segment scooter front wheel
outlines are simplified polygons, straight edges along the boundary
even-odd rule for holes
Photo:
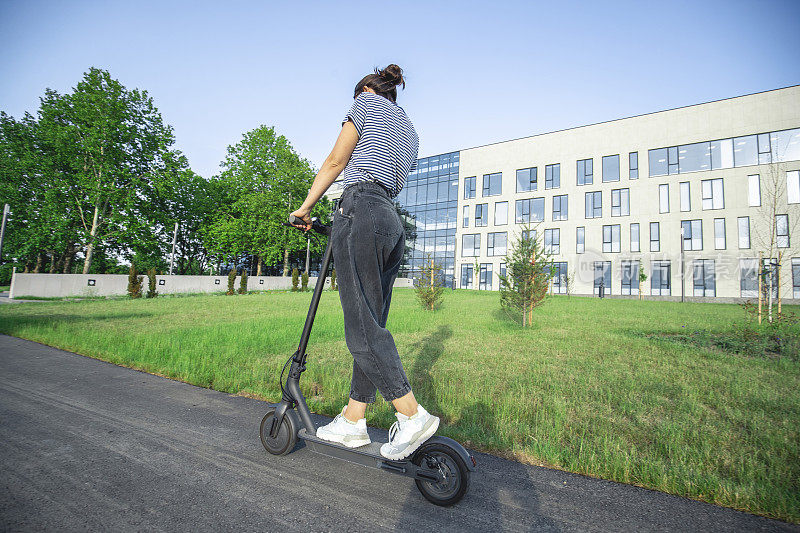
[[[274,455],[285,455],[292,451],[296,445],[299,425],[296,415],[293,410],[287,410],[275,438],[270,437],[270,432],[275,415],[275,407],[270,407],[263,419],[260,426],[260,435],[261,441],[265,449],[270,453]]]
[[[442,506],[450,506],[461,500],[468,490],[470,481],[470,472],[461,456],[457,451],[442,443],[432,443],[423,446],[416,452],[412,460],[415,465],[425,467],[434,470],[438,470],[443,479],[439,482],[435,482],[419,480],[415,480],[417,487],[425,498],[432,503]]]

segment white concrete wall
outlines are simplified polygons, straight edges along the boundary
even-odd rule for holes
[[[14,273],[10,288],[9,298],[42,297],[78,297],[121,296],[127,293],[128,275],[94,274],[36,274]],[[227,276],[166,276],[158,275],[157,290],[159,294],[227,292]],[[248,291],[269,290],[287,290],[291,288],[291,277],[273,276],[248,277]],[[397,278],[394,287],[412,287],[412,279]],[[309,278],[309,288],[313,289],[317,280],[314,276]],[[143,293],[147,292],[147,275],[143,280]],[[236,277],[235,288],[238,290],[241,277]],[[326,279],[326,288],[330,283],[330,279]]]

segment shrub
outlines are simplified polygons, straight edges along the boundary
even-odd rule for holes
[[[228,289],[226,293],[228,295],[233,295],[235,294],[235,290],[234,285],[235,287],[236,270],[232,268],[228,275]]]
[[[441,266],[434,263],[432,258],[428,255],[423,263],[419,277],[415,280],[414,287],[417,298],[423,309],[429,310],[433,310],[441,305],[444,289],[441,279]]]
[[[138,276],[138,273],[135,266],[132,265],[129,269],[129,280],[128,285],[127,292],[130,298],[134,299],[141,298],[142,292],[143,277]]]
[[[336,280],[336,270],[334,267],[331,271],[331,282],[330,289],[334,291],[338,291],[338,288]]]
[[[246,270],[243,270],[241,277],[240,284],[240,288],[238,289],[238,293],[241,294],[246,294],[247,292],[247,284],[248,276]]]
[[[292,269],[292,291],[298,291],[299,281],[299,272],[297,268],[296,267]]]
[[[304,271],[301,277],[301,289],[302,291],[306,291],[308,290],[309,278],[309,274]]]
[[[157,291],[156,270],[155,268],[151,268],[147,271],[148,281],[148,290],[146,294],[146,298],[154,298],[158,295]]]
[[[551,254],[545,252],[539,245],[539,241],[535,236],[529,225],[523,229],[521,236],[513,245],[510,251],[506,256],[507,274],[499,276],[500,288],[501,308],[518,321],[521,316],[521,322],[523,327],[532,325],[532,314],[534,308],[544,303],[548,292],[550,279],[555,275]]]

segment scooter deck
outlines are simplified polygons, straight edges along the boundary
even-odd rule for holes
[[[305,428],[301,428],[298,433],[298,437],[303,439],[309,446],[312,451],[325,455],[334,457],[365,466],[376,468],[384,468],[381,463],[391,463],[403,468],[409,461],[394,461],[384,458],[380,453],[380,448],[383,442],[372,442],[366,445],[354,448],[350,448],[341,444],[321,439],[317,436],[308,434]]]

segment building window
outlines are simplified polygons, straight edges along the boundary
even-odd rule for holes
[[[773,280],[771,285],[773,298],[777,298],[780,279],[779,278],[779,272],[776,258],[764,258],[762,261],[762,289],[765,300],[767,299],[770,291],[770,276]]]
[[[487,240],[487,256],[505,256],[507,251],[507,232],[497,232],[495,233],[489,233]]]
[[[462,212],[463,214],[463,227],[469,227],[469,206],[463,206]]]
[[[495,204],[494,225],[497,226],[506,225],[508,222],[508,202],[496,202]]]
[[[555,255],[560,254],[560,229],[545,229],[544,234],[544,252],[546,253]]]
[[[670,295],[671,285],[671,270],[669,261],[653,261],[651,264],[651,295]]]
[[[555,195],[552,200],[553,202],[553,206],[552,217],[553,221],[567,220],[568,216],[568,195]]]
[[[567,267],[567,262],[553,262],[553,277],[551,278],[552,284],[552,293],[563,294],[567,293],[567,278],[568,274]]]
[[[739,249],[750,249],[750,232],[749,217],[738,217],[738,243]]]
[[[620,225],[603,225],[603,253],[616,253],[620,252]]]
[[[476,196],[476,177],[472,176],[474,177],[469,177],[465,178],[464,183],[464,199],[474,199]]]
[[[461,257],[478,257],[480,253],[480,234],[464,234],[462,237],[462,244]]]
[[[783,214],[781,215],[776,215],[775,220],[776,227],[777,247],[782,248],[788,248],[790,245],[788,214]]]
[[[800,203],[800,170],[786,171],[787,185],[787,203],[791,204]]]
[[[640,269],[638,260],[633,260],[631,261],[622,261],[621,266],[621,295],[639,295],[639,271]]]
[[[640,252],[640,227],[639,223],[631,223],[630,226],[630,252]]]
[[[552,189],[560,187],[560,164],[551,164],[546,166],[546,174],[545,189]]]
[[[629,179],[638,179],[639,175],[638,162],[638,152],[629,152]]]
[[[527,230],[522,230],[521,233],[521,239],[526,240],[530,237],[534,241],[538,240],[537,239],[537,230],[534,229],[529,231]]]
[[[479,290],[492,290],[492,263],[480,263],[479,280]]]
[[[669,213],[669,184],[659,184],[659,213]]]
[[[697,143],[666,148],[648,150],[649,172],[650,177],[690,172],[712,170],[752,165],[796,160],[800,159],[800,128]]]
[[[473,274],[474,268],[472,264],[461,264],[461,288],[468,289],[473,289]]]
[[[680,211],[687,212],[691,210],[690,189],[690,182],[682,182],[679,184],[680,188]]]
[[[596,261],[593,263],[594,273],[594,283],[593,292],[595,296],[598,296],[602,284],[604,295],[608,295],[611,294],[611,261]]]
[[[499,276],[503,277],[504,279],[507,275],[507,270],[506,263],[502,262],[501,262],[499,266]]]
[[[615,189],[611,191],[611,216],[626,216],[630,215],[629,188],[623,189]]]
[[[793,287],[793,297],[796,299],[800,298],[800,258],[793,258],[791,263],[792,267]]]
[[[760,177],[757,173],[756,175],[748,175],[748,205],[757,207],[762,205],[761,204]]]
[[[702,206],[703,210],[720,209],[724,209],[724,204],[723,181],[721,177],[717,179],[705,180],[701,180],[702,202]]]
[[[581,254],[585,253],[585,227],[577,227],[576,232],[576,253]]]
[[[681,225],[683,237],[683,250],[692,251],[702,250],[702,220],[685,220],[681,221]]]
[[[484,227],[488,225],[488,204],[484,203],[475,205],[475,227]]]
[[[693,295],[698,296],[715,297],[715,269],[714,260],[701,260],[693,261]]]
[[[577,160],[577,185],[589,185],[593,183],[593,159],[587,159],[583,160]]]
[[[658,222],[651,222],[649,226],[650,228],[650,252],[656,252],[660,251],[660,230]]]
[[[585,193],[585,218],[597,218],[602,217],[602,198],[601,191],[594,192],[589,192]]]
[[[532,199],[515,200],[516,213],[515,222],[520,223],[540,222],[544,220],[544,198],[530,198]]]
[[[483,197],[499,195],[502,193],[502,173],[483,174],[483,184],[482,195]]]
[[[770,136],[768,133],[758,134],[758,164],[768,164],[772,162],[771,153],[772,152],[770,140]]]
[[[726,227],[724,218],[714,218],[715,240],[715,249],[720,250],[726,249]]]
[[[758,259],[740,259],[740,296],[744,298],[758,298]]]
[[[615,182],[620,180],[619,155],[602,156],[602,182]]]
[[[516,171],[516,192],[524,192],[537,190],[537,167],[521,169]]]

